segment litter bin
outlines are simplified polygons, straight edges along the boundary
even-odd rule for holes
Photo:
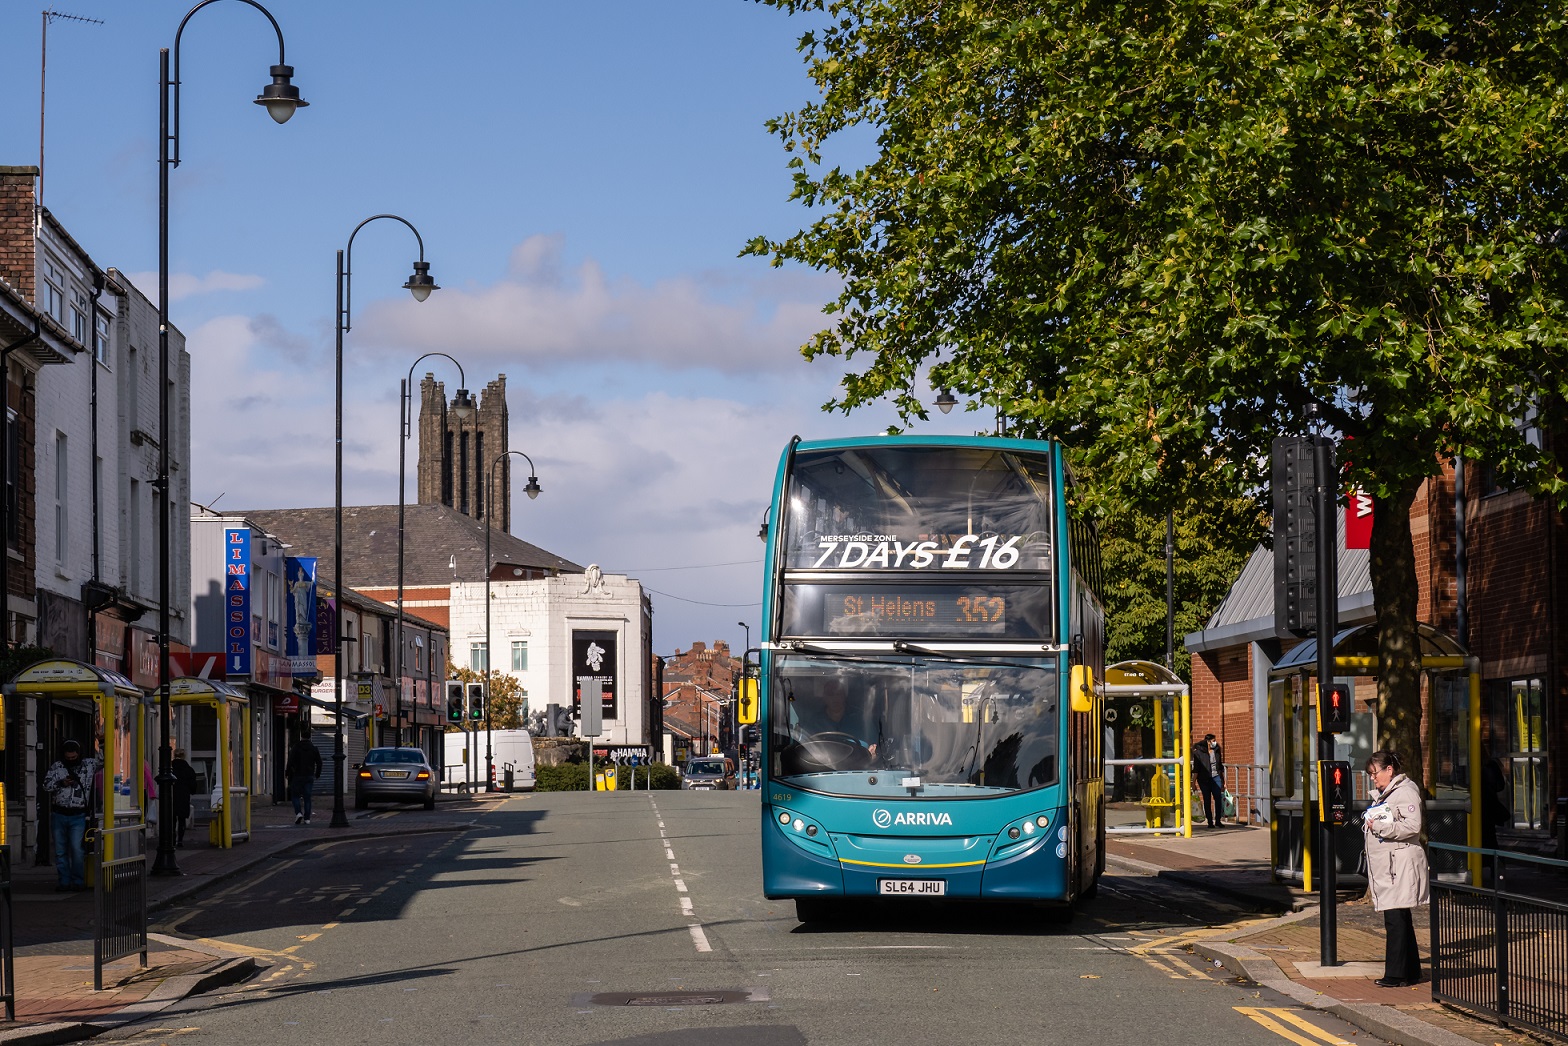
[[[515,766],[511,763],[505,763],[503,771],[503,788],[505,792],[509,792],[513,791],[515,778]]]

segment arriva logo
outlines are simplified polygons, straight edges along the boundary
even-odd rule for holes
[[[953,822],[948,813],[902,812],[895,816],[885,809],[879,808],[872,812],[872,823],[879,828],[887,828],[891,826],[952,826]]]

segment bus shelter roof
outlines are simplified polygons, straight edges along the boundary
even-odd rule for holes
[[[7,694],[25,696],[80,696],[90,692],[141,699],[145,696],[144,692],[123,675],[114,671],[71,659],[55,658],[38,662],[22,670],[4,689]]]
[[[1148,660],[1127,660],[1106,667],[1104,671],[1104,682],[1109,693],[1125,695],[1185,693],[1189,688],[1172,670],[1163,665]]]
[[[1369,623],[1340,631],[1334,636],[1333,653],[1334,659],[1354,659],[1375,661],[1378,656],[1376,625]],[[1427,623],[1417,623],[1419,651],[1424,665],[1431,667],[1450,667],[1444,663],[1447,659],[1464,658],[1465,650],[1451,637]],[[1286,675],[1315,668],[1318,654],[1318,642],[1315,636],[1292,648],[1269,672],[1275,676]]]
[[[230,701],[243,704],[249,704],[249,696],[245,691],[223,681],[187,676],[171,680],[169,686],[171,700],[177,703],[189,703],[202,700]]]

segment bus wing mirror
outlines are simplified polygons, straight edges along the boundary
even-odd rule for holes
[[[1089,666],[1080,664],[1072,667],[1070,677],[1070,707],[1073,712],[1091,712],[1093,708],[1093,675]]]
[[[740,682],[739,688],[737,718],[739,723],[744,725],[755,724],[758,720],[757,680],[753,678],[743,678]]]

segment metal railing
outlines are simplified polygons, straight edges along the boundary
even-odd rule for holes
[[[1479,853],[1493,872],[1490,886],[1473,886],[1432,877],[1431,889],[1432,1000],[1487,1016],[1502,1023],[1568,1041],[1568,900],[1568,861],[1432,842],[1429,848],[1457,855],[1450,863],[1463,863],[1468,855]]]
[[[1234,818],[1239,824],[1268,823],[1270,798],[1268,766],[1254,764],[1227,764],[1224,768],[1224,788],[1234,796]]]
[[[141,966],[148,966],[147,899],[147,866],[145,848],[145,824],[137,824],[99,832],[97,851],[99,858],[95,887],[94,988],[103,991],[103,966],[117,959],[139,953]]]
[[[3,1001],[6,1021],[15,1021],[15,1011],[14,918],[12,892],[10,846],[0,841],[0,997]],[[4,815],[0,812],[0,834],[3,834]],[[0,794],[0,803],[4,795]]]

